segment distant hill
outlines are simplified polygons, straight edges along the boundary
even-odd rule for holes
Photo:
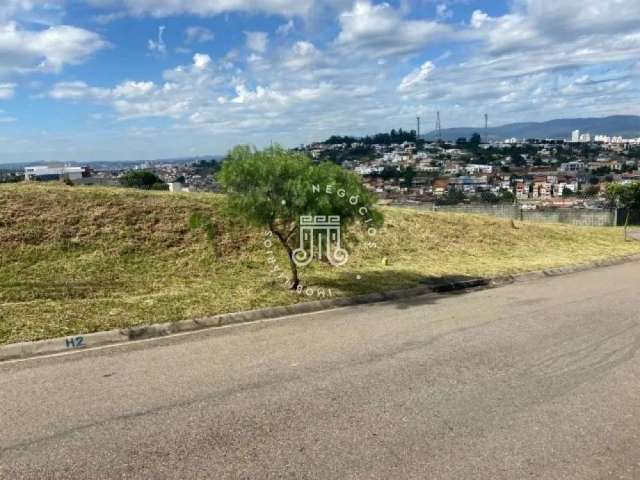
[[[631,138],[640,137],[640,116],[628,115],[617,115],[600,118],[557,119],[544,122],[529,122],[515,123],[489,128],[488,135],[490,140],[502,140],[508,138],[542,138],[569,139],[572,131],[578,129],[582,132],[588,132],[592,134],[602,134],[620,136]],[[470,137],[475,131],[484,137],[484,129],[479,127],[443,128],[442,133],[443,139],[453,141],[461,137]],[[435,130],[425,134],[425,139],[432,141],[435,137]]]

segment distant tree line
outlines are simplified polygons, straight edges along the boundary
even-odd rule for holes
[[[359,137],[333,135],[323,143],[328,144],[342,144],[363,143],[367,145],[379,144],[384,145],[399,144],[405,142],[418,142],[417,134],[415,130],[406,131],[401,128],[397,130],[393,129],[388,133],[378,133],[371,136]]]

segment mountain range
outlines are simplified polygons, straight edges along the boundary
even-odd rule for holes
[[[605,134],[611,136],[622,136],[626,138],[633,138],[640,137],[640,116],[630,115],[618,115],[598,118],[576,118],[558,119],[542,122],[526,122],[506,124],[501,126],[489,127],[485,133],[483,127],[462,127],[442,129],[442,139],[453,141],[461,137],[469,138],[475,132],[479,133],[483,138],[488,136],[489,140],[503,140],[509,138],[525,139],[532,138],[570,139],[572,131],[577,129],[584,133],[599,134]],[[436,138],[436,132],[432,131],[423,136],[427,140],[432,140]]]

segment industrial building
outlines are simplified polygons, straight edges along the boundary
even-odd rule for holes
[[[25,168],[25,181],[43,181],[62,180],[67,179],[72,181],[91,176],[90,175],[90,168],[87,166],[82,166],[78,167],[74,166],[29,166]]]

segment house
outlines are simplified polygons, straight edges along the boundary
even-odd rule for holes
[[[461,191],[465,193],[477,193],[483,191],[487,191],[489,187],[486,176],[477,177],[465,176],[458,177],[454,177],[449,179],[449,184],[450,188]]]
[[[492,174],[494,169],[493,165],[472,164],[468,164],[464,166],[464,170],[470,175],[477,174]]]
[[[515,189],[514,187],[515,194],[518,199],[525,199],[529,197],[529,191],[531,186],[530,182],[526,181],[523,179],[516,179],[514,183],[515,183]]]
[[[436,179],[432,182],[431,189],[433,195],[438,196],[442,196],[447,192],[449,183],[449,178],[440,178]]]
[[[585,170],[585,166],[584,162],[578,161],[574,161],[570,162],[562,163],[560,167],[560,171],[567,172],[575,172],[573,173],[581,172]]]

